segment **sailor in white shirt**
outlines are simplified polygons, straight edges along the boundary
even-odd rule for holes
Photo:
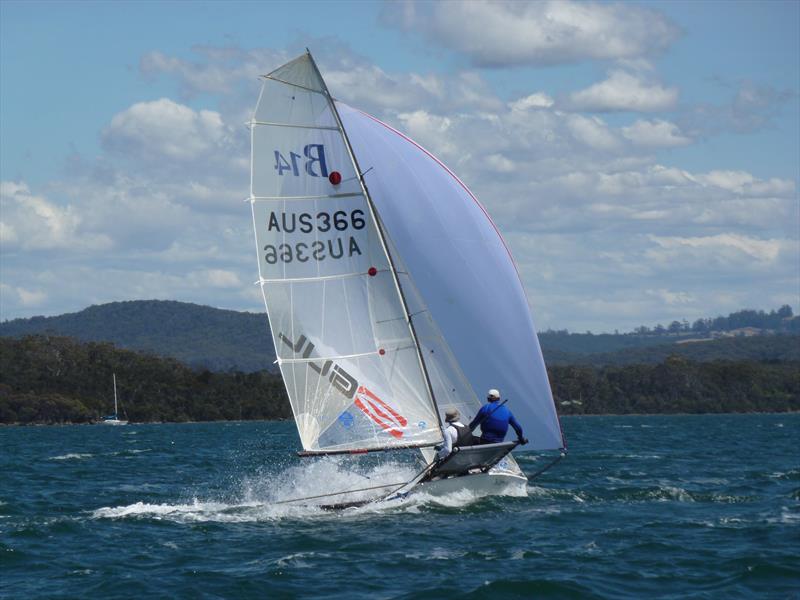
[[[468,427],[459,421],[460,415],[458,409],[451,409],[446,411],[445,416],[446,426],[443,433],[444,441],[437,454],[436,459],[441,460],[449,456],[454,447],[472,445],[473,441],[473,435]]]

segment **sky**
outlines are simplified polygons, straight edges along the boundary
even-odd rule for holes
[[[800,308],[800,2],[504,2],[69,2],[0,1],[0,319],[56,315],[107,302],[138,299],[167,299],[263,313],[249,204],[249,121],[261,86],[258,78],[310,48],[333,95],[386,121],[434,153],[468,185],[489,211],[515,256],[539,329],[604,332],[726,314],[742,309]]]

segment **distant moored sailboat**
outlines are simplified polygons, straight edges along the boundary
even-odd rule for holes
[[[101,423],[109,425],[125,425],[129,422],[126,420],[120,420],[118,416],[118,404],[116,383],[116,379],[115,374],[113,374],[114,404],[114,411],[113,415],[104,416]]]

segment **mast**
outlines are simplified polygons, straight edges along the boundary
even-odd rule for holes
[[[308,49],[306,49],[310,62],[320,80],[338,126],[342,134],[347,151],[354,166],[361,187],[367,202],[370,214],[374,221],[380,242],[389,262],[392,278],[399,296],[416,351],[420,367],[423,374],[429,396],[432,402],[440,429],[443,433],[444,429],[429,374],[422,354],[419,340],[412,320],[407,301],[398,277],[395,263],[386,241],[386,236],[376,208],[363,177],[363,173],[360,167],[334,101],[313,57]]]
[[[118,418],[117,396],[117,392],[116,381],[115,373],[112,374],[113,379],[114,397],[115,408],[114,413],[115,418]]]

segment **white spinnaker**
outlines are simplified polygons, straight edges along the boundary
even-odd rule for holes
[[[529,306],[516,268],[506,245],[486,212],[462,182],[436,158],[407,137],[370,116],[337,101],[336,106],[362,170],[373,201],[384,225],[434,320],[478,397],[484,398],[488,389],[498,387],[531,442],[521,450],[555,449],[565,447]]]
[[[252,122],[251,201],[257,248],[260,282],[269,316],[276,352],[304,449],[328,451],[433,444],[441,440],[438,419],[388,257],[324,85],[310,56],[306,54],[266,76]],[[335,171],[342,176],[338,184],[328,178]]]

